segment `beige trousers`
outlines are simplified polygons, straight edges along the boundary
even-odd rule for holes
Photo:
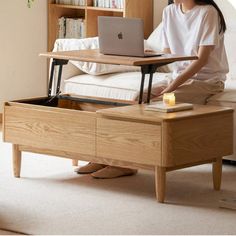
[[[179,102],[184,102],[196,104],[206,104],[208,99],[212,96],[221,92],[223,92],[224,88],[224,84],[222,81],[210,80],[203,80],[205,81],[199,80],[191,79],[187,81],[182,85],[175,91],[176,101]]]
[[[196,104],[201,104],[205,105],[210,97],[221,92],[223,92],[224,88],[224,84],[222,81],[212,80],[202,80],[190,79],[183,84],[175,91],[176,101],[177,102],[189,103]],[[163,100],[162,99],[162,97],[154,98],[156,97],[155,95],[159,94],[163,89],[163,88],[167,86],[163,86],[163,84],[158,85],[157,83],[156,85],[152,91],[152,97],[153,101]],[[172,81],[170,79],[169,83]]]

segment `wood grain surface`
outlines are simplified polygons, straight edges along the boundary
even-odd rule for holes
[[[161,126],[156,125],[142,124],[132,122],[128,122],[98,118],[97,121],[97,151],[96,156],[100,157],[111,158],[117,160],[125,161],[129,161],[142,164],[151,165],[157,165],[161,159]]]
[[[87,50],[55,52],[40,53],[40,56],[51,58],[67,60],[83,61],[88,62],[93,62],[107,64],[125,65],[134,66],[139,66],[143,65],[154,64],[171,63],[177,61],[196,60],[197,58],[196,56],[176,55],[169,55],[171,54],[155,57],[145,57],[147,58],[137,57],[118,56],[112,55],[104,55],[100,53],[98,49],[93,49],[91,50]]]
[[[127,119],[131,121],[144,122],[160,123],[166,120],[175,120],[184,119],[192,117],[198,117],[208,115],[208,116],[225,113],[233,113],[233,109],[232,108],[228,108],[217,106],[194,105],[194,109],[192,110],[184,111],[169,113],[165,113],[153,111],[146,111],[145,109],[147,105],[136,105],[132,106],[128,106],[113,108],[97,111],[97,114],[101,115],[101,116],[110,118],[115,119]]]
[[[95,155],[95,132],[96,118],[94,113],[88,113],[77,111],[66,110],[66,113],[61,112],[57,112],[57,109],[47,107],[47,109],[32,109],[32,107],[26,107],[14,105],[9,106],[5,106],[5,117],[4,130],[4,141],[16,144],[27,145],[34,147],[50,149],[55,150],[59,149],[63,151],[69,151],[91,155]]]

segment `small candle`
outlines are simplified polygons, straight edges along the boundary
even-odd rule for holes
[[[174,106],[176,101],[175,100],[175,94],[173,93],[165,93],[163,96],[163,103],[168,106]]]

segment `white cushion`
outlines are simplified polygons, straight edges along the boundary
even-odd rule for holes
[[[225,34],[225,45],[229,63],[229,77],[232,79],[236,80],[236,42],[235,44],[236,38],[236,11],[235,6],[234,6],[228,1],[216,0],[216,2],[222,11],[226,21],[227,26],[227,30]],[[231,0],[231,2],[234,2],[236,0]]]
[[[236,92],[236,80],[234,79],[227,79],[225,83],[225,89],[228,90],[235,90],[235,94]]]
[[[70,61],[72,64],[85,73],[92,75],[101,75],[105,74],[121,72],[134,71],[140,71],[140,67],[130,66],[117,65],[103,64],[96,63],[77,61]],[[94,38],[76,39],[57,39],[54,45],[54,49],[53,50],[54,52],[59,51],[82,50],[89,49],[98,49],[99,47],[98,41],[98,37],[92,37]]]
[[[146,41],[146,45],[144,46],[148,49],[151,49],[155,51],[161,51],[163,50],[162,43],[162,29],[163,25],[161,22],[155,30],[154,30]]]
[[[156,28],[145,42],[145,49],[153,50],[158,52],[162,52],[163,50],[162,41],[163,43],[162,36],[162,29],[163,25],[161,22],[157,28]],[[170,65],[163,66],[158,69],[159,72],[168,73],[174,70],[172,64],[168,64]]]
[[[138,98],[141,80],[141,72],[127,72],[125,73],[118,73],[107,75],[97,76],[93,76],[85,74],[73,77],[65,81],[64,92],[68,94],[80,96],[90,96],[104,98],[108,98],[122,100],[130,100],[134,101]],[[169,78],[169,74],[163,73],[155,73],[153,80],[153,87],[166,86]],[[149,78],[146,78],[144,89],[147,90]]]
[[[236,80],[236,43],[235,45],[236,37],[236,30],[235,28],[235,32],[232,32],[230,28],[229,28],[225,35],[225,46],[226,48],[229,65],[229,72],[228,76],[231,80],[232,79]]]

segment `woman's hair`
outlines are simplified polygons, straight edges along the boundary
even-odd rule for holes
[[[218,12],[220,19],[220,29],[219,33],[225,33],[226,29],[227,29],[225,20],[222,12],[218,6],[214,1],[215,0],[194,0],[196,4],[203,5],[211,5],[215,7],[215,8]],[[168,4],[171,4],[175,2],[172,0],[168,0]]]

